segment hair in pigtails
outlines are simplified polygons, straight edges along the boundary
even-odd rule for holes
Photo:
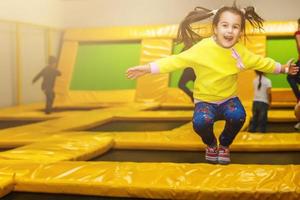
[[[247,19],[253,28],[258,28],[259,30],[263,29],[263,20],[255,11],[254,7],[250,6],[243,9],[239,9],[236,5],[235,1],[232,7],[227,7],[225,6],[217,10],[212,10],[201,7],[197,7],[185,17],[183,21],[180,23],[177,36],[177,43],[184,43],[185,50],[193,46],[197,42],[203,39],[199,34],[195,32],[191,26],[191,24],[198,22],[213,16],[212,24],[216,27],[221,17],[222,13],[226,12],[226,11],[234,13],[241,17],[241,30],[246,37],[245,28],[245,22]]]
[[[264,72],[262,72],[255,70],[256,73],[259,77],[259,83],[257,87],[258,90],[260,90],[262,84],[261,81],[263,73]]]
[[[179,27],[177,37],[177,42],[180,43],[184,43],[185,49],[187,49],[191,47],[194,43],[199,41],[203,38],[192,29],[191,24],[195,23],[208,18],[214,15],[214,12],[211,10],[201,7],[196,7],[193,11],[188,14],[180,24]]]
[[[255,8],[251,6],[244,8],[244,15],[246,20],[250,22],[249,23],[253,26],[251,27],[258,28],[259,30],[263,29],[263,24],[264,20],[255,12]]]

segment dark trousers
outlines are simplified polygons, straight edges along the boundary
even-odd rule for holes
[[[213,132],[213,126],[216,121],[221,120],[225,120],[226,122],[224,129],[219,138],[219,141],[222,146],[230,146],[236,136],[242,127],[245,121],[246,114],[244,108],[239,100],[236,96],[235,98],[230,99],[225,102],[221,104],[215,104],[204,102],[200,102],[195,105],[195,109],[193,119],[193,127],[195,132],[201,137],[203,141],[206,145],[211,146],[216,145],[217,140]]]
[[[55,94],[53,90],[44,90],[44,91],[46,98],[45,112],[46,114],[50,114],[52,112],[52,108],[55,97]]]
[[[287,78],[287,80],[289,84],[292,89],[295,96],[297,100],[300,100],[300,94],[298,86],[299,83],[300,85],[300,71],[295,75],[289,75],[288,73]],[[296,65],[300,67],[300,60],[298,60],[296,64]]]
[[[252,107],[252,111],[253,115],[250,123],[249,132],[257,132],[255,131],[262,132],[266,132],[267,123],[268,119],[268,110],[269,106],[268,104],[264,102],[254,101]]]

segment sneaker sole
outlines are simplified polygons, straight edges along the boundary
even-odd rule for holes
[[[213,157],[206,157],[208,156],[205,157],[206,161],[210,162],[208,163],[213,163],[214,164],[218,163],[218,159]]]
[[[230,159],[218,159],[218,163],[221,164],[226,165],[230,163],[231,162]]]

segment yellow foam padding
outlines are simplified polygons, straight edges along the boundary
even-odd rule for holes
[[[55,86],[55,92],[57,95],[56,99],[57,98],[67,98],[70,84],[72,78],[73,70],[76,60],[78,45],[79,45],[77,41],[65,41],[62,45],[61,54],[59,58],[58,67],[58,68],[61,72],[62,75],[56,79]],[[64,102],[64,99],[59,100]]]
[[[3,197],[12,191],[13,191],[15,182],[14,181],[14,175],[1,175],[0,178],[0,198]]]
[[[272,122],[297,122],[297,120],[294,113],[294,109],[290,109],[292,110],[269,110],[268,115],[268,120]]]
[[[72,134],[74,135],[62,136],[55,136],[50,139],[45,140],[29,145],[4,152],[0,152],[0,160],[24,160],[42,162],[50,163],[52,162],[72,160],[88,160],[94,157],[101,155],[107,151],[112,147],[114,143],[112,138],[108,137],[103,137],[99,135],[91,134]]]
[[[169,73],[161,74],[151,75],[151,74],[140,77],[137,81],[136,90],[135,100],[138,102],[161,102],[164,100],[169,83]],[[144,39],[142,42],[141,56],[140,60],[140,64],[145,64],[157,59],[171,55],[172,51],[173,41],[172,39]]]
[[[272,96],[272,103],[293,103],[295,106],[297,102],[297,100],[291,88],[275,88],[271,90]]]
[[[180,89],[178,88],[168,88],[166,91],[166,93],[163,100],[162,100],[161,104],[176,104],[181,106],[186,104],[190,105],[194,105],[189,96]]]
[[[63,135],[70,136],[75,133],[74,131],[80,131],[115,120],[155,120],[161,121],[176,120],[192,120],[193,111],[141,111],[139,110],[154,108],[160,104],[129,104],[123,107],[122,106],[74,114],[69,116],[44,122],[16,128],[6,129],[0,131],[0,147],[4,148],[20,146],[42,141],[54,135]],[[193,131],[192,124],[168,131],[142,132],[103,132],[98,134],[112,137],[116,143],[114,148],[139,149],[150,149],[193,150],[203,150],[204,145],[198,135]],[[243,150],[252,151],[273,151],[278,149],[287,150],[300,150],[300,134],[296,133],[282,134],[265,134],[263,135],[251,134],[241,131],[231,147],[233,151]],[[291,114],[285,111],[274,114],[273,120],[276,121],[275,117],[288,120],[293,119]],[[224,122],[216,123],[215,129],[216,135],[220,134],[224,126]],[[249,124],[250,117],[248,116],[242,130]],[[247,104],[246,108],[249,115],[249,108]],[[270,114],[271,118],[274,110]],[[282,113],[286,113],[284,118]]]
[[[89,103],[85,102],[84,104],[82,103],[70,103],[60,104],[56,103],[53,108],[54,112],[53,112],[49,115],[44,112],[45,103],[39,103],[27,104],[13,107],[1,108],[0,111],[0,120],[46,120],[59,118],[74,114],[76,112],[87,112],[84,110],[79,110],[82,108],[97,109],[110,108],[108,107],[120,106],[120,103],[115,103],[117,102],[112,103],[106,102],[100,102],[98,101],[97,103],[93,102]],[[63,108],[66,110],[57,112],[55,110],[58,109],[62,109]],[[77,108],[79,109],[77,110],[72,110],[72,108]],[[71,108],[69,111],[68,108]]]
[[[0,163],[0,173],[4,174],[14,172],[15,174],[15,191],[55,193],[109,196],[167,199],[210,199],[214,200],[221,199],[260,199],[281,199],[298,200],[300,197],[300,165],[230,165],[224,166],[220,165],[200,164],[151,163],[107,162],[61,162],[49,164],[43,164],[12,161],[5,161]]]
[[[94,41],[109,41],[132,40],[138,40],[150,38],[171,38],[175,39],[177,34],[178,25],[147,25],[143,26],[137,26],[115,27],[97,28],[75,29],[68,29],[65,31],[64,38],[65,41],[77,41],[81,42]],[[264,31],[256,30],[252,30],[251,26],[247,22],[247,34],[252,35],[267,35],[269,36],[292,35],[297,28],[297,21],[269,21],[264,23]],[[211,34],[211,24],[200,24],[195,26],[196,30],[198,27],[198,32],[203,35],[207,35]]]
[[[157,105],[158,104],[136,104],[132,103],[124,106],[117,106],[110,108],[90,111],[84,112],[75,112],[70,115],[60,118],[32,124],[29,125],[0,130],[0,148],[8,148],[21,146],[33,143],[34,142],[38,142],[56,134],[69,134],[71,133],[61,131],[71,130],[86,129],[95,125],[107,122],[112,120],[115,115],[120,115],[119,112],[121,113],[125,111],[127,112],[129,111],[133,112],[140,109],[147,109]]]

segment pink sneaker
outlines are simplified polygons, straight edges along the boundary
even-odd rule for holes
[[[217,146],[213,147],[211,147],[207,146],[206,149],[205,158],[208,162],[213,163],[217,163],[218,159],[218,150]]]
[[[230,157],[230,152],[228,147],[220,146],[218,150],[218,160],[219,164],[229,164],[231,162]]]

